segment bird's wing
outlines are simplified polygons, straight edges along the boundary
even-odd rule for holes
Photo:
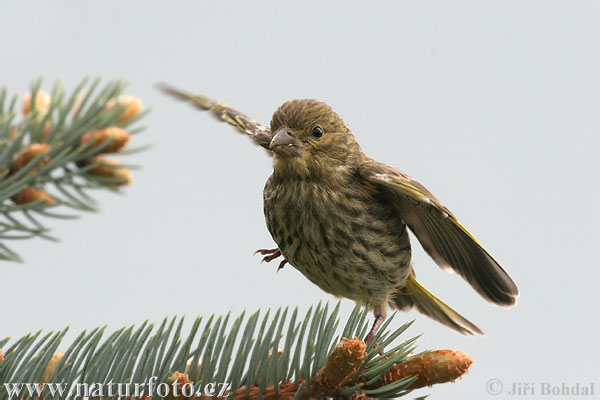
[[[263,125],[223,103],[214,100],[199,94],[192,94],[175,88],[163,83],[160,83],[155,86],[160,90],[178,99],[192,103],[192,105],[202,110],[208,111],[220,120],[224,121],[250,136],[257,144],[268,150],[272,135],[269,127]]]
[[[509,275],[478,242],[444,205],[419,183],[404,173],[396,169],[374,161],[368,161],[361,165],[359,171],[361,177],[374,185],[382,194],[385,201],[390,203],[414,233],[425,250],[441,268],[456,272],[461,276],[479,293],[488,300],[498,305],[509,306],[515,305],[519,290]]]

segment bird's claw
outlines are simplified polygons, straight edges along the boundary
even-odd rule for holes
[[[254,255],[259,254],[264,255],[263,260],[262,258],[261,263],[264,262],[269,262],[281,256],[282,256],[282,254],[279,248],[275,248],[277,249],[260,249],[254,252]],[[277,271],[281,270],[288,261],[285,259],[280,262]]]
[[[255,251],[254,255],[258,254],[265,255],[262,260],[261,262],[269,262],[281,256],[281,251],[277,248],[275,249],[260,249],[256,251]]]
[[[286,263],[288,263],[287,259],[285,259],[281,261],[278,267],[276,272],[279,272],[279,270],[283,269]]]
[[[259,254],[264,255],[270,254],[277,253],[281,254],[279,248],[275,248],[277,249],[259,249],[254,252],[253,255]]]

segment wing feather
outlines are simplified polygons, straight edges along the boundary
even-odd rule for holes
[[[269,127],[263,125],[225,104],[214,100],[202,95],[189,93],[185,91],[175,88],[164,83],[160,83],[155,86],[160,90],[180,100],[189,102],[194,106],[202,110],[208,111],[217,118],[233,126],[242,132],[248,135],[260,146],[268,150],[272,135]]]
[[[458,273],[462,277],[483,297],[496,304],[504,306],[515,305],[518,292],[517,286],[505,270],[493,258],[444,205],[419,183],[400,171],[386,165],[371,160],[361,165],[359,170],[360,176],[378,187],[385,195],[385,201],[389,201],[416,236],[425,250],[441,268]]]

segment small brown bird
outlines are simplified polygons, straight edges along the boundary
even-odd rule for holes
[[[203,110],[207,110],[251,137],[256,143],[274,154],[274,171],[264,187],[264,210],[267,226],[278,248],[271,250],[259,250],[268,262],[282,255],[284,259],[279,268],[288,262],[324,291],[371,306],[376,319],[366,341],[371,343],[389,308],[404,310],[413,308],[463,334],[483,334],[480,329],[436,297],[417,281],[411,265],[411,249],[407,228],[411,229],[425,250],[441,268],[458,273],[485,299],[499,306],[514,306],[519,290],[508,274],[461,224],[449,210],[425,188],[402,171],[378,162],[364,154],[354,136],[341,117],[326,104],[316,100],[293,100],[285,103],[274,112],[269,129],[226,105],[203,96],[190,94],[161,84],[160,89]]]

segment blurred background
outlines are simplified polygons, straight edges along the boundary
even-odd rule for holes
[[[297,304],[303,312],[320,300],[336,302],[289,266],[275,274],[277,263],[261,264],[253,250],[274,247],[262,215],[262,189],[273,167],[265,152],[227,126],[153,89],[159,80],[222,100],[266,124],[279,104],[292,98],[317,98],[330,104],[348,122],[368,156],[405,170],[443,201],[514,277],[521,290],[518,307],[506,311],[486,303],[459,277],[442,272],[413,239],[415,268],[420,280],[442,299],[480,326],[488,336],[466,338],[414,312],[398,315],[392,327],[416,318],[410,334],[424,333],[419,349],[460,349],[475,358],[472,369],[460,382],[422,389],[412,396],[431,394],[433,398],[483,399],[492,397],[485,389],[490,380],[499,378],[507,392],[513,383],[596,384],[596,396],[600,395],[597,358],[600,353],[598,312],[600,268],[598,262],[600,112],[600,3],[584,1],[330,2],[169,2],[127,1],[0,2],[0,84],[22,94],[27,91],[31,79],[42,76],[47,92],[59,77],[72,89],[86,75],[129,79],[128,93],[139,96],[154,111],[144,120],[148,128],[134,144],[151,143],[156,147],[126,160],[145,166],[122,196],[99,192],[100,213],[83,215],[79,221],[47,221],[62,244],[33,240],[10,244],[25,257],[26,264],[0,263],[0,337],[19,337],[31,331],[59,329],[71,324],[70,340],[81,330],[107,324],[109,329],[178,314],[193,319],[196,315]],[[343,319],[355,304],[342,300]]]

